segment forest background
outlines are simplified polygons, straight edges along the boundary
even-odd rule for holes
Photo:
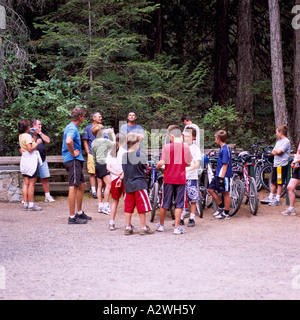
[[[17,124],[20,119],[40,118],[45,132],[51,139],[47,154],[60,154],[64,127],[70,120],[70,111],[76,106],[86,107],[88,115],[99,110],[103,116],[103,124],[118,131],[120,121],[126,121],[128,111],[135,110],[138,116],[138,122],[150,134],[152,129],[165,129],[170,124],[181,124],[181,116],[187,113],[204,132],[205,148],[215,147],[213,138],[215,130],[224,129],[228,131],[231,143],[246,149],[254,142],[265,138],[270,145],[275,143],[275,127],[280,124],[288,125],[290,138],[295,149],[300,139],[300,35],[299,0],[272,0],[266,1],[248,0],[85,0],[0,0],[6,14],[5,24],[0,27],[0,155],[18,155],[18,137]],[[81,130],[91,121],[87,116]]]

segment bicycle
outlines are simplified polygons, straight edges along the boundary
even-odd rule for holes
[[[236,170],[237,169],[233,167],[233,176],[230,180],[230,190],[229,188],[230,204],[229,214],[231,217],[233,216],[237,213],[241,206],[244,196],[244,183],[239,179],[235,178],[237,174]],[[217,212],[218,207],[215,201],[212,200],[212,204],[215,212],[216,210]],[[214,155],[212,162],[216,162],[216,156]],[[224,196],[222,194],[218,194],[219,198]]]
[[[148,187],[149,199],[152,207],[150,215],[150,222],[154,221],[155,214],[157,209],[160,207],[162,192],[163,174],[162,170],[157,170],[156,167],[156,162],[154,161],[150,161],[148,173],[149,179]],[[174,209],[173,211],[171,208],[170,212],[173,219],[175,219]]]
[[[245,152],[241,152],[235,160],[237,162],[237,166],[236,170],[237,174],[233,179],[240,179],[244,184],[244,189],[246,198],[245,202],[246,206],[249,203],[250,210],[251,214],[256,215],[258,208],[259,201],[256,183],[255,179],[251,176],[250,171],[250,167],[254,167],[254,161],[256,156],[252,155],[247,151],[243,151]]]
[[[263,167],[267,165],[272,165],[274,157],[271,154],[273,147],[274,146],[262,146],[261,144],[265,142],[265,140],[261,140],[250,146],[250,150],[251,150],[253,155],[256,156],[255,161],[254,168],[253,168],[255,180],[257,185],[257,190],[260,191],[262,187],[266,188],[265,187],[264,183],[261,181],[260,174]]]
[[[203,208],[208,207],[206,208],[210,208],[212,205],[213,200],[211,195],[209,194],[208,189],[209,183],[211,182],[213,175],[213,173],[211,165],[209,162],[209,158],[207,157],[204,162],[204,168],[199,168],[198,171],[198,184],[202,199],[202,204]]]

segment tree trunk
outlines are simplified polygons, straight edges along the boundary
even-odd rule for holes
[[[91,0],[88,0],[88,16],[89,26],[88,30],[89,46],[89,52],[91,56],[92,50],[92,25],[91,8]],[[93,96],[93,71],[91,63],[90,64],[89,70],[90,82],[90,95]]]
[[[0,78],[0,111],[2,108],[3,110],[5,106],[6,96],[5,87],[5,82],[3,78],[1,76]],[[1,32],[1,28],[0,30],[0,70],[2,69],[4,57],[4,51],[2,43]],[[1,110],[0,112],[1,114]]]
[[[297,147],[299,143],[300,139],[300,84],[300,29],[295,29],[294,32],[294,96],[293,115],[292,119],[293,135],[292,137],[294,146]],[[295,5],[300,5],[300,0],[295,0]]]
[[[216,6],[217,20],[216,33],[215,56],[214,80],[214,84],[212,96],[213,100],[219,103],[219,105],[223,105],[228,99],[228,77],[227,72],[229,59],[228,50],[229,43],[227,18],[229,1],[227,0],[217,0]]]
[[[2,33],[6,28],[6,12],[5,7],[1,5],[2,3],[2,1],[0,1],[0,72],[3,66],[4,56],[4,51],[2,43],[3,42],[2,37]],[[1,76],[0,78],[0,110],[5,108],[4,107],[6,98],[5,89],[5,82],[3,78]],[[1,114],[1,110],[0,112]]]
[[[253,96],[251,93],[251,88],[253,85],[254,78],[253,55],[253,35],[252,12],[252,0],[239,0],[238,13],[238,65],[237,88],[237,99],[236,103],[237,109],[241,115],[245,112],[249,114],[252,120],[254,117],[253,100]]]
[[[272,81],[274,115],[275,121],[275,126],[284,125],[288,125],[287,117],[287,113],[285,96],[284,79],[282,53],[281,31],[280,24],[280,14],[278,0],[268,0],[269,6],[270,29],[271,57]],[[288,128],[289,132],[290,130],[289,126]]]

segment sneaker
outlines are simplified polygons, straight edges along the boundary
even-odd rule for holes
[[[28,206],[28,211],[41,211],[42,209],[42,207],[40,207],[35,204],[31,207]]]
[[[223,211],[218,214],[220,215],[216,215],[215,218],[218,219],[228,219],[229,220],[230,219],[230,215],[229,214],[225,214],[225,212]]]
[[[176,228],[175,226],[173,234],[177,235],[186,233],[186,230],[184,229],[180,226]]]
[[[186,226],[190,227],[194,227],[195,225],[195,220],[190,218],[188,222],[188,225]]]
[[[269,197],[271,196],[268,196],[263,199],[259,201],[262,203],[269,203],[275,200]]]
[[[83,219],[75,215],[75,217],[73,218],[69,217],[68,220],[68,224],[86,224],[87,222],[87,220],[85,219]]]
[[[288,215],[295,216],[296,215],[295,208],[290,208],[289,206],[289,208],[282,212],[282,214],[287,216]]]
[[[147,227],[146,225],[146,229],[142,228],[140,231],[140,235],[153,234],[153,232],[148,225]]]
[[[81,219],[88,220],[92,220],[92,217],[88,216],[83,212],[85,211],[82,211],[82,214],[77,213],[74,215]]]
[[[115,224],[113,223],[109,223],[109,230],[112,231],[116,229],[115,226]]]
[[[51,195],[46,197],[45,198],[45,202],[55,202],[55,200]]]
[[[214,212],[213,215],[213,216],[217,216],[221,213],[224,212],[224,208],[218,208],[220,209],[216,209],[218,210]]]
[[[111,214],[111,210],[109,206],[106,206],[102,208],[102,213],[109,215]]]
[[[103,211],[103,206],[98,206],[98,213],[102,213]]]
[[[28,211],[28,203],[24,203],[23,205],[23,209],[24,211]]]
[[[124,233],[126,235],[130,235],[134,233],[133,230],[132,226],[131,228],[125,228]]]
[[[180,225],[184,225],[184,221],[182,218],[180,221]],[[172,224],[172,226],[175,226],[175,221],[173,221]]]
[[[280,200],[278,200],[274,199],[273,201],[269,202],[269,206],[280,206],[281,204]]]
[[[92,195],[94,199],[97,199],[97,193],[95,192],[93,192]]]
[[[160,223],[158,223],[156,229],[156,231],[161,232],[165,231],[164,230],[164,225],[160,225]]]

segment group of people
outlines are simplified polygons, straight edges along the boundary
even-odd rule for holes
[[[98,199],[98,211],[110,215],[109,230],[115,230],[115,219],[120,198],[124,194],[125,235],[133,234],[132,214],[136,208],[140,219],[140,235],[153,234],[146,222],[146,213],[152,209],[148,195],[145,171],[148,167],[147,158],[142,151],[141,145],[145,135],[143,128],[135,123],[137,118],[135,112],[128,112],[127,123],[121,126],[119,133],[115,135],[113,128],[103,128],[101,114],[97,112],[92,115],[92,123],[85,128],[83,136],[83,145],[87,155],[87,166],[92,196]],[[200,131],[198,126],[192,122],[190,116],[183,116],[181,120],[185,126],[183,133],[178,125],[169,125],[167,141],[162,150],[162,155],[155,169],[164,168],[164,173],[160,211],[160,220],[155,230],[162,233],[165,229],[164,223],[166,212],[175,204],[175,214],[174,235],[182,234],[187,231],[182,227],[188,201],[190,205],[190,212],[188,227],[195,226],[196,203],[199,199],[198,184],[198,170],[202,156],[200,150]],[[81,144],[81,139],[78,127],[83,123],[86,113],[83,108],[75,107],[71,113],[71,121],[65,128],[63,135],[62,153],[64,165],[68,174],[69,190],[68,200],[69,204],[68,224],[84,224],[93,219],[82,210],[82,201],[86,186],[82,169],[84,161]],[[43,165],[49,170],[45,160],[45,151],[37,151],[41,144],[50,142],[49,138],[41,132],[41,124],[39,120],[34,123],[38,127],[30,128],[29,122],[23,119],[19,123],[19,141],[22,154],[20,168],[24,178],[23,192],[24,210],[42,210],[33,202],[34,186],[38,173],[42,179],[46,201],[54,201],[49,192],[49,182],[47,187],[43,180],[50,173],[44,174]],[[230,148],[226,145],[227,135],[225,130],[220,130],[215,133],[215,142],[220,147],[215,175],[208,188],[209,192],[218,206],[218,210],[214,213],[215,219],[229,219],[230,200],[229,191],[232,173]],[[280,126],[275,130],[278,140],[272,152],[274,156],[274,166],[272,176],[272,188],[269,196],[263,200],[271,205],[280,205],[280,197],[282,186],[286,178],[291,148],[287,136],[287,130],[285,126]],[[300,182],[299,166],[300,160],[300,144],[292,164],[293,174],[288,187],[290,207],[282,213],[289,216],[295,214],[294,204],[295,202],[294,189]],[[110,194],[112,199],[111,206],[109,202]],[[96,178],[98,187],[96,191]],[[219,197],[220,192],[224,197]],[[104,186],[104,197],[102,194]]]

